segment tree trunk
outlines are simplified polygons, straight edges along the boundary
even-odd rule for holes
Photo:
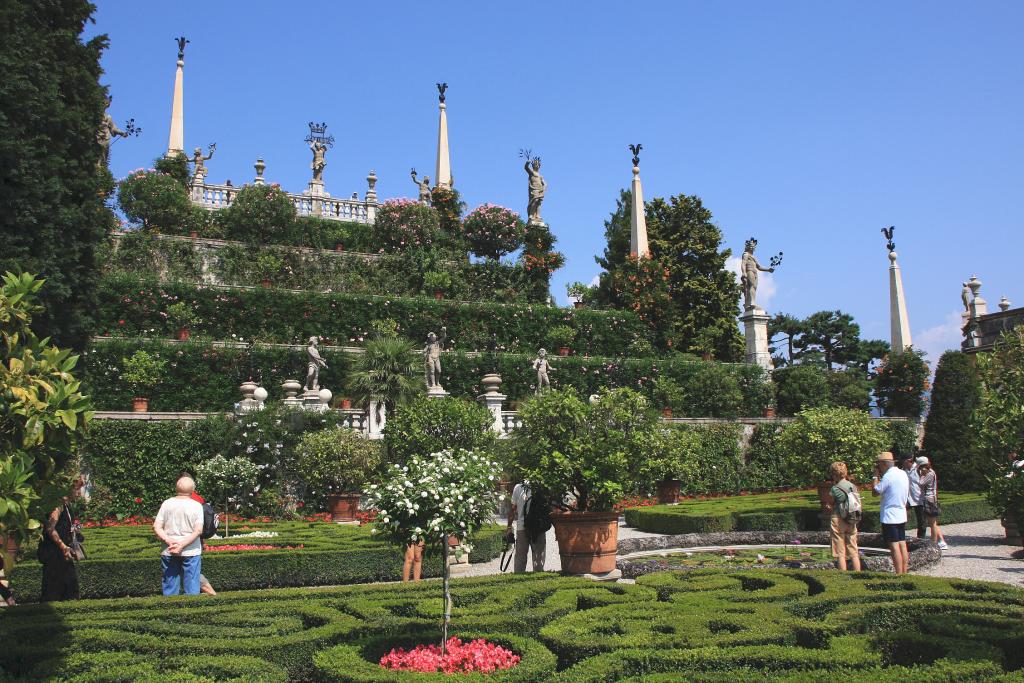
[[[448,637],[448,630],[451,614],[450,573],[450,569],[448,561],[449,545],[447,535],[442,538],[443,585],[444,603],[444,611],[442,623],[442,641],[441,648],[442,656],[446,655],[446,649]]]

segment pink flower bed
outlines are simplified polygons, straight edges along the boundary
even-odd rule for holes
[[[303,545],[293,546],[245,544],[233,544],[231,545],[206,545],[204,552],[237,551],[279,550],[303,548]]]
[[[460,639],[453,637],[447,641],[447,653],[442,657],[440,645],[420,645],[408,651],[402,648],[394,648],[380,659],[380,666],[387,669],[423,672],[462,673],[479,672],[489,672],[508,669],[517,665],[521,658],[509,650],[481,639],[474,640],[464,644]]]

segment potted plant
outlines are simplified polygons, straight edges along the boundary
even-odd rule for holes
[[[167,319],[171,326],[172,330],[176,330],[176,336],[179,341],[187,341],[190,336],[192,326],[199,322],[199,317],[195,314],[190,306],[184,302],[178,302],[169,306],[167,310]]]
[[[550,347],[557,348],[559,356],[569,356],[570,345],[575,337],[575,331],[567,325],[556,325],[549,329],[547,335],[547,340]]]
[[[670,418],[673,416],[673,410],[684,403],[685,397],[684,391],[680,385],[673,380],[664,376],[660,376],[655,380],[652,393],[655,405],[660,406],[663,417]]]
[[[130,358],[122,358],[122,367],[121,380],[131,388],[133,393],[133,412],[147,412],[149,408],[149,395],[152,390],[163,381],[166,371],[166,361],[159,358],[142,349],[138,349]]]
[[[283,260],[275,255],[270,253],[262,253],[256,259],[254,265],[254,269],[261,282],[262,287],[267,288],[271,287],[273,279],[279,275],[283,268],[284,264]]]
[[[436,300],[442,300],[444,292],[449,290],[452,285],[452,279],[450,273],[439,271],[429,271],[424,274],[423,281],[423,289],[426,291],[432,291]]]
[[[326,505],[335,522],[355,522],[360,500],[360,492],[369,477],[378,470],[381,460],[379,444],[361,437],[355,431],[342,427],[314,431],[306,431],[296,445],[296,471],[305,488],[307,505]]]
[[[1023,461],[1016,461],[1003,472],[991,479],[990,486],[987,496],[989,502],[1000,517],[1003,525],[1006,530],[1007,541],[1016,545],[1022,544],[1020,531],[1024,522],[1024,472],[1018,464],[1024,465]]]
[[[510,441],[513,466],[519,476],[544,489],[561,512],[551,515],[561,558],[562,572],[568,574],[607,574],[615,569],[619,515],[614,508],[634,479],[646,437],[653,428],[654,417],[645,398],[632,390],[623,388],[603,392],[586,403],[573,389],[548,391],[525,402],[518,413],[523,425],[515,431]]]
[[[678,502],[682,480],[692,480],[699,477],[699,467],[701,448],[701,439],[698,433],[690,429],[671,428],[667,429],[651,429],[640,435],[641,443],[635,463],[635,478],[648,491],[650,483],[654,482],[658,504],[673,504]]]
[[[582,308],[584,305],[591,291],[591,287],[577,281],[567,285],[567,294],[570,299],[573,300],[574,308]]]

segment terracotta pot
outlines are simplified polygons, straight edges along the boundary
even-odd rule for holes
[[[1006,543],[1012,545],[1021,545],[1024,540],[1021,535],[1020,530],[1016,522],[1006,518],[1002,518],[1001,522],[1006,534]]]
[[[352,405],[352,400],[348,398],[342,398],[340,401],[341,409],[351,409]]]
[[[443,292],[439,291],[440,290],[435,290],[434,293],[434,298],[437,300],[442,300],[443,298]]]
[[[328,494],[327,499],[328,510],[332,515],[332,520],[336,522],[341,521],[354,521],[358,510],[361,494],[357,493],[343,493],[339,494]]]
[[[764,408],[764,412],[763,414],[765,418],[773,418],[777,415],[774,407],[769,406]]]
[[[186,328],[178,329],[177,335],[177,339],[182,342],[187,341],[190,337],[190,330]]]
[[[448,543],[449,547],[457,547],[460,543],[458,537],[454,535],[450,535],[448,538]]]
[[[573,304],[574,308],[577,309],[583,308],[584,305],[582,301],[574,301]]]
[[[703,361],[711,361],[712,359],[712,353],[708,352],[701,353],[701,357]]]
[[[189,236],[191,238],[198,238],[199,236],[197,231],[190,231]]]
[[[341,252],[345,251],[345,246],[341,243],[337,243],[335,246],[335,251],[337,252]]]
[[[134,397],[132,411],[135,412],[149,412],[149,397]]]
[[[616,561],[618,526],[618,512],[568,512],[551,515],[559,550],[563,574],[606,573],[614,570]]]
[[[569,347],[560,347],[558,352],[560,356],[564,357],[569,355],[570,351]]]
[[[678,503],[681,481],[673,479],[665,479],[657,483],[657,499],[659,504],[667,504]]]
[[[661,413],[662,411],[662,417],[667,418],[673,418],[673,409],[669,407],[663,407]]]
[[[9,536],[4,536],[4,548],[7,555],[12,557],[16,555],[20,548],[20,542],[15,537]],[[9,577],[9,570],[4,573]]]
[[[270,288],[271,286],[271,280],[268,278],[263,278],[261,281],[261,286],[264,288]]]

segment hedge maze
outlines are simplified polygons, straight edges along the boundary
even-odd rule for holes
[[[601,584],[543,573],[455,580],[454,635],[487,637],[524,656],[519,667],[484,677],[460,676],[458,680],[587,682],[734,681],[909,680],[913,681],[1024,680],[1024,591],[1004,585],[927,577],[784,570],[727,571],[664,572],[640,578],[635,585]],[[12,680],[118,681],[122,680],[369,681],[443,680],[438,676],[386,671],[377,666],[378,657],[392,647],[436,640],[442,606],[439,583],[250,591],[210,597],[142,598],[25,606],[0,614],[0,641],[19,645],[0,648],[0,672]]]

